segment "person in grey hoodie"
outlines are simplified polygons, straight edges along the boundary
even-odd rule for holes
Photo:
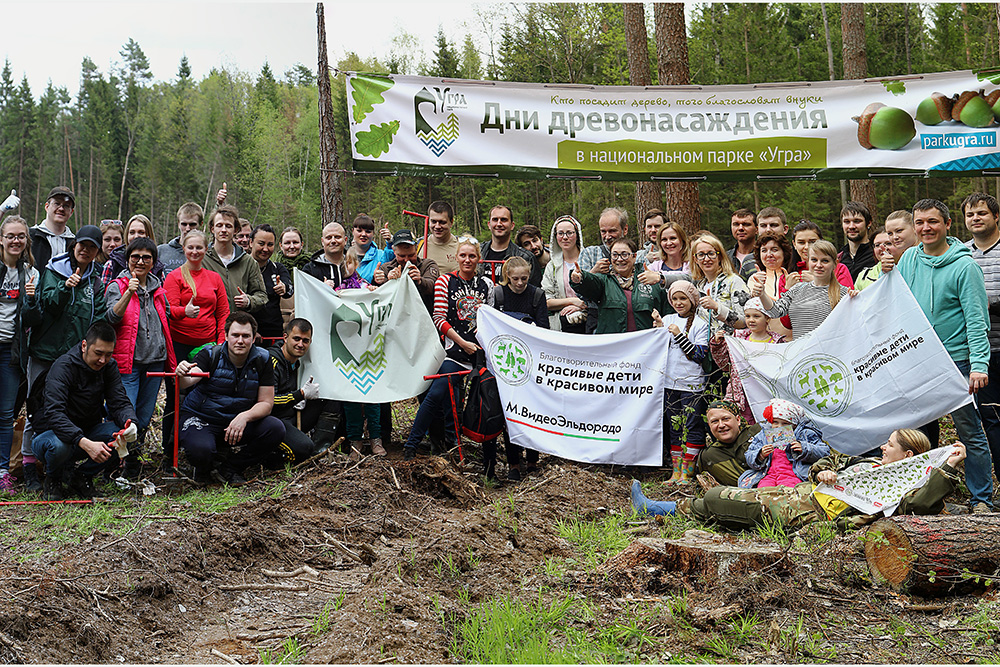
[[[57,186],[49,192],[45,205],[46,217],[42,222],[30,228],[31,249],[35,262],[35,268],[42,273],[51,258],[65,253],[69,244],[73,243],[75,235],[67,226],[75,207],[75,196],[72,190],[64,186]]]

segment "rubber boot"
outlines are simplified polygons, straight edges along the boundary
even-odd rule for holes
[[[340,420],[340,414],[339,410],[321,411],[313,432],[313,441],[317,444],[316,453],[320,453],[328,449],[336,441],[337,435],[337,430]]]
[[[26,491],[31,492],[39,492],[43,490],[43,485],[39,479],[37,469],[35,463],[35,457],[30,457],[31,461],[27,460],[29,457],[24,457],[22,461],[24,479],[26,486]]]
[[[631,496],[632,504],[637,514],[643,514],[656,516],[673,515],[676,509],[676,503],[672,501],[652,501],[645,497],[641,490],[641,486],[638,480],[633,480],[631,487]]]
[[[668,484],[676,484],[683,481],[683,454],[682,450],[672,450],[672,455],[673,475],[665,482]]]
[[[696,459],[684,456],[682,462],[681,470],[682,472],[682,482],[692,481],[694,478]]]

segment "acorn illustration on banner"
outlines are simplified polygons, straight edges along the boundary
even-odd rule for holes
[[[852,119],[859,124],[858,131],[858,140],[860,145],[867,149],[879,148],[877,149],[895,150],[904,147],[915,137],[916,133],[914,122],[909,113],[902,109],[887,106],[879,102],[875,102],[868,105],[860,115]]]

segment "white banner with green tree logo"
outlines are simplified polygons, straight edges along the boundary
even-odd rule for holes
[[[846,454],[859,455],[883,444],[894,429],[916,428],[971,402],[968,380],[960,373],[898,271],[892,271],[854,298],[845,298],[814,332],[785,344],[754,343],[726,336],[728,347],[754,415],[761,421],[763,411],[772,397],[784,398],[804,407],[832,448]]]
[[[309,353],[303,358],[300,379],[312,376],[319,383],[321,398],[366,403],[381,403],[401,400],[418,395],[431,385],[422,376],[437,373],[445,356],[438,334],[412,280],[406,279],[390,280],[375,290],[349,289],[336,292],[322,282],[295,269],[295,315],[308,320],[314,328]]]
[[[469,81],[423,77],[348,73],[347,85],[352,153],[356,170],[419,175],[492,175],[517,178],[575,177],[626,180],[688,179],[729,181],[765,178],[831,178],[885,176],[950,176],[1000,171],[1000,154],[997,150],[997,120],[1000,116],[1000,72],[961,71],[865,80],[761,84],[737,86],[669,86],[633,87]]]
[[[662,465],[663,417],[662,404],[668,353],[683,354],[664,328],[631,333],[588,336],[558,332],[526,324],[485,305],[477,311],[477,340],[485,351],[489,370],[495,375],[511,443],[578,462],[658,466]]]

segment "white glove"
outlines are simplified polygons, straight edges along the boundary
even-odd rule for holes
[[[300,411],[304,410],[306,406],[306,400],[304,399],[296,403],[293,407],[294,410]]]
[[[305,400],[311,400],[319,398],[319,391],[320,385],[313,380],[313,376],[310,376],[309,380],[301,387],[301,391]]]
[[[138,430],[135,423],[132,421],[124,431],[123,435],[126,442],[135,442],[137,438]]]
[[[0,205],[0,212],[6,212],[17,208],[20,204],[20,200],[16,194],[16,190],[11,190],[11,194]]]

